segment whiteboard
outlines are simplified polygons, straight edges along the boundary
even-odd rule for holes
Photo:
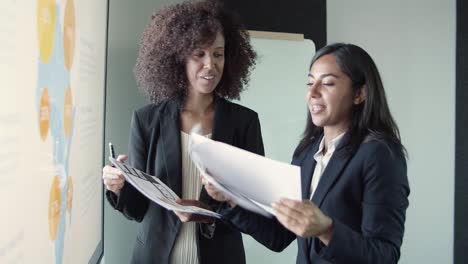
[[[1,0],[0,5],[0,75],[1,94],[0,100],[0,206],[2,213],[0,224],[0,263],[96,263],[102,255],[102,186],[100,174],[102,164],[103,142],[105,54],[107,17],[107,1],[79,0]]]
[[[305,127],[307,110],[305,99],[307,77],[310,62],[315,52],[315,44],[310,40],[285,40],[253,38],[252,43],[255,50],[259,56],[256,67],[251,75],[251,80],[247,89],[242,95],[240,103],[256,111],[259,115],[266,156],[273,159],[289,163],[292,158],[292,154],[299,141],[301,135]],[[276,253],[267,249],[248,235],[243,236],[246,253],[247,263],[269,264],[280,263],[291,263],[295,262],[297,251],[296,241],[292,243],[283,253]]]

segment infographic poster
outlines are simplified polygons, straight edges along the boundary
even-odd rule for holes
[[[100,175],[102,163],[103,144],[105,65],[107,14],[107,1],[77,0],[3,0],[0,4],[0,64],[2,95],[0,99],[0,202],[2,213],[0,224],[0,263],[86,263],[95,261],[102,252],[102,185]]]

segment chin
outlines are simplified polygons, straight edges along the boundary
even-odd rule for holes
[[[201,94],[212,94],[214,92],[215,88],[211,88],[210,86],[210,88],[206,87],[200,87],[196,89],[195,90],[195,91]]]
[[[324,123],[322,119],[320,118],[315,117],[315,119],[312,115],[312,122],[315,126],[319,127],[323,127]]]

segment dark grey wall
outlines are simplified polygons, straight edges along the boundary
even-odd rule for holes
[[[315,43],[317,50],[326,44],[326,0],[290,0],[286,1],[282,0],[221,0],[226,6],[239,14],[249,30],[269,31],[293,33],[303,33],[305,38],[310,39]]]
[[[456,133],[455,156],[455,217],[454,248],[454,263],[457,264],[467,263],[468,257],[468,228],[466,224],[468,221],[468,131],[468,33],[468,2],[464,0],[457,0],[457,6],[456,61]]]

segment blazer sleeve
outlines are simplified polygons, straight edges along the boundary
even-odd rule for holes
[[[408,182],[406,161],[404,157],[400,157],[390,151],[389,147],[380,143],[364,162],[363,171],[363,183],[362,222],[360,232],[353,229],[334,218],[334,232],[330,243],[326,247],[315,237],[316,253],[329,261],[337,263],[398,263],[404,231],[405,213],[408,206],[409,186]]]
[[[266,247],[276,252],[280,252],[290,245],[290,243],[296,239],[296,235],[282,226],[275,218],[268,218],[258,214],[249,211],[238,206],[230,208],[226,205],[222,211],[223,220],[228,222],[229,225],[242,232],[251,236],[257,241]]]
[[[106,197],[112,207],[122,212],[124,216],[130,220],[141,222],[149,206],[149,200],[130,184],[126,182],[123,187],[119,196],[117,197],[112,191],[106,191]],[[145,138],[137,112],[134,112],[132,117],[128,153],[130,165],[140,170],[145,171],[146,167],[147,153]]]

